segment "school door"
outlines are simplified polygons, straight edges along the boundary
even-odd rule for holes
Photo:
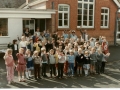
[[[28,28],[30,33],[32,34],[30,35],[33,35],[35,31],[35,19],[23,19],[23,33],[24,33],[26,28]]]
[[[116,39],[117,43],[120,43],[120,17],[117,24],[117,38]]]

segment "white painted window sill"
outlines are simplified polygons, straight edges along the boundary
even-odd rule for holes
[[[0,36],[0,38],[10,38],[10,36]]]

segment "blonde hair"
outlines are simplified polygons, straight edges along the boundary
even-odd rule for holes
[[[20,53],[20,51],[24,51],[23,47],[22,49],[21,47],[19,50]]]
[[[38,54],[38,51],[34,51],[34,54]]]
[[[12,53],[12,49],[7,49],[6,53],[8,54]]]
[[[26,52],[27,55],[29,51],[31,53],[30,49],[27,49]]]

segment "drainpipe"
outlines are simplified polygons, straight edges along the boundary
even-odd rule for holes
[[[117,23],[118,24],[117,20],[118,22],[117,18],[118,20],[118,13],[119,7],[116,13],[116,20],[115,24],[114,37],[114,45],[116,46],[117,45],[116,41],[117,37],[116,38],[117,32],[117,27],[118,29],[117,25],[118,27]]]

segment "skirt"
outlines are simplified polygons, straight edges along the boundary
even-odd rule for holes
[[[90,64],[85,64],[84,63],[83,68],[88,70],[89,68],[90,70]]]
[[[20,72],[24,72],[26,69],[26,65],[25,64],[21,65],[22,64],[17,64],[16,70]]]
[[[33,70],[34,69],[33,66],[34,68],[33,60],[31,61],[27,61],[27,70]]]

